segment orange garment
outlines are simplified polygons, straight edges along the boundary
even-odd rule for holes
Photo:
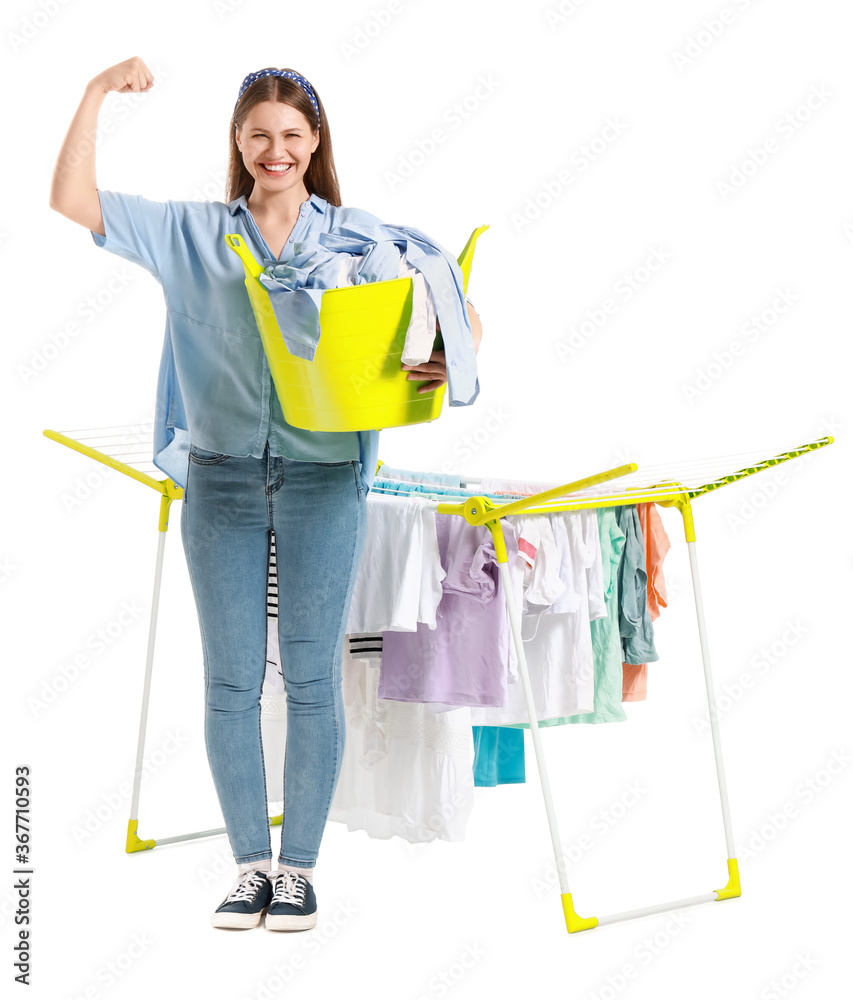
[[[654,502],[637,504],[638,517],[645,544],[645,550],[647,581],[647,602],[652,622],[660,616],[660,607],[667,607],[665,584],[662,568],[663,561],[671,545]],[[637,701],[646,700],[648,664],[627,664],[623,662],[623,682],[622,701]]]
[[[646,700],[647,690],[647,678],[648,664],[635,665],[623,663],[623,675],[622,702]]]

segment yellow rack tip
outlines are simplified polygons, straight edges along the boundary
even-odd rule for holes
[[[585,918],[579,917],[576,913],[574,909],[571,893],[563,893],[561,899],[566,923],[567,931],[570,933],[592,928],[598,925],[598,921],[596,917]]]
[[[725,888],[716,890],[718,900],[741,896],[741,887],[739,877],[738,867],[736,858],[729,858],[727,862],[729,876],[729,880]]]
[[[129,820],[126,845],[126,853],[131,853],[151,849],[155,846],[155,839],[142,840],[138,837],[136,832],[138,824],[138,820]]]

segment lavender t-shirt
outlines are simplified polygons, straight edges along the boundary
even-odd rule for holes
[[[471,525],[459,515],[436,514],[436,528],[440,560],[447,574],[442,583],[443,594],[437,610],[435,630],[419,621],[416,632],[384,631],[378,697],[392,700],[460,706],[506,707],[510,627],[492,536],[487,527]],[[518,555],[515,531],[510,521],[504,520],[502,525],[510,567]]]

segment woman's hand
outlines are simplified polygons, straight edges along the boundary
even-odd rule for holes
[[[418,394],[436,390],[447,381],[445,354],[444,350],[436,350],[431,353],[429,361],[416,365],[402,364],[402,368],[409,371],[408,379],[413,381],[419,380],[416,373],[420,373],[425,376],[430,376],[432,380],[428,384],[418,388]],[[482,328],[479,317],[470,303],[466,303],[471,322],[475,353],[479,350],[479,346],[482,335]],[[437,333],[440,333],[440,325],[437,319],[436,324]]]
[[[413,366],[402,364],[402,368],[409,371],[408,379],[422,381],[427,377],[433,379],[425,385],[417,388],[417,393],[425,393],[437,389],[447,381],[445,354],[444,350],[436,350],[431,353],[429,361]],[[422,373],[420,379],[418,373]]]
[[[150,90],[154,82],[153,74],[140,57],[133,57],[101,72],[91,81],[91,85],[100,90],[105,94],[113,91],[121,93],[130,92],[142,92]]]

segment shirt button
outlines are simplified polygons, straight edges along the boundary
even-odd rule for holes
[[[288,241],[292,243],[295,240],[291,237]]]

